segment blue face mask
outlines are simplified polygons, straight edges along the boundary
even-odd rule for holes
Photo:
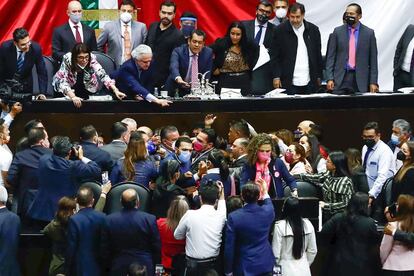
[[[399,137],[394,134],[392,134],[391,137],[391,143],[395,146],[399,145],[400,144]]]
[[[156,153],[157,149],[157,146],[152,143],[154,142],[150,141],[147,144],[147,148],[148,154],[152,155]]]
[[[183,27],[182,25],[182,30],[181,30],[184,36],[185,37],[189,37],[194,29],[195,29],[195,26],[188,25],[184,25]]]
[[[183,163],[186,163],[190,161],[191,157],[191,152],[189,151],[180,151],[182,152],[178,155],[178,159]]]

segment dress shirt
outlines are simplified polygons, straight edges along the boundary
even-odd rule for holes
[[[217,210],[211,205],[204,204],[197,210],[188,210],[181,219],[174,233],[174,237],[177,239],[186,239],[186,243],[185,252],[188,257],[199,259],[205,259],[219,256],[220,247],[222,240],[222,232],[226,219],[226,207],[225,200],[219,200]]]
[[[368,156],[365,173],[366,173],[369,187],[370,188],[369,195],[376,198],[380,192],[384,183],[388,178],[392,177],[395,173],[395,163],[393,154],[391,150],[388,145],[381,140],[375,144],[369,156]],[[362,160],[364,160],[367,151],[367,147],[365,144],[362,150]]]
[[[125,25],[129,26],[128,27],[128,30],[130,39],[131,47],[131,53],[132,51],[132,43],[133,39],[132,38],[132,34],[131,21],[127,23],[125,23],[120,20],[121,28],[121,34],[122,40],[121,38],[122,46],[122,63],[126,61],[125,59],[124,50],[125,50],[124,43],[124,34],[123,36],[125,29]]]
[[[260,30],[259,25],[263,26],[262,29],[262,31],[261,36],[259,41],[259,45],[262,45],[264,41],[265,36],[267,28],[268,22],[267,22],[264,24],[263,25],[258,22],[256,18],[255,20],[255,30],[254,37],[256,37],[256,36],[259,31]]]
[[[305,29],[304,23],[297,29],[292,26],[294,32],[298,39],[298,42],[296,58],[292,81],[293,85],[298,86],[306,86],[310,81],[309,61],[307,48],[304,40],[303,36]]]
[[[7,172],[8,171],[12,161],[13,156],[12,153],[6,144],[2,144],[4,145],[0,145],[0,173],[4,171],[5,172]],[[0,177],[0,185],[4,187],[3,178],[4,177]]]
[[[83,31],[83,27],[80,21],[78,24],[74,24],[71,20],[69,20],[69,24],[72,32],[74,36],[75,39],[76,37],[76,30],[74,26],[78,26],[78,31],[79,31],[82,42],[84,42]]]
[[[191,82],[191,77],[192,63],[192,59],[194,55],[199,56],[198,54],[194,54],[189,48],[189,61],[188,65],[189,64],[187,72],[185,79],[186,82]],[[178,76],[174,79],[176,80],[179,76]]]
[[[11,124],[14,119],[8,112],[2,111],[1,114],[0,118],[4,120],[4,123],[3,124],[8,126],[9,128]]]
[[[16,51],[17,55],[16,56],[16,60],[20,59],[19,58],[19,55],[22,54],[23,56],[23,61],[25,57],[25,52],[21,51],[18,47],[16,47]]]
[[[413,38],[407,47],[407,48],[403,62],[401,66],[402,70],[406,72],[410,73],[411,64],[414,47],[414,38]]]

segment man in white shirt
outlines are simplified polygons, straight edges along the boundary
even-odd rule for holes
[[[371,205],[372,201],[376,198],[381,191],[384,182],[395,174],[395,163],[392,151],[381,139],[378,123],[376,122],[368,122],[363,129],[362,137],[364,144],[362,151],[363,166],[367,177],[369,188],[369,204]]]
[[[223,185],[210,181],[206,184],[201,186],[199,190],[201,204],[201,208],[197,210],[189,210],[181,219],[174,233],[174,237],[179,240],[186,239],[186,258],[187,260],[186,275],[203,275],[207,270],[216,269],[217,259],[219,253],[222,240],[222,232],[226,219],[226,208]],[[214,206],[217,200],[218,196],[217,211]]]
[[[288,94],[307,94],[314,93],[319,89],[322,76],[322,68],[321,39],[319,29],[316,25],[304,20],[305,12],[305,6],[299,3],[293,3],[289,8],[289,21],[281,23],[275,31],[271,50],[271,54],[273,69],[273,84],[274,88],[282,88],[286,89]]]
[[[394,59],[394,69],[393,73],[394,79],[394,92],[403,87],[410,87],[414,86],[414,25],[410,23],[407,27],[399,41],[396,48]]]
[[[401,168],[403,164],[402,160],[398,160],[397,156],[399,151],[401,151],[401,147],[405,142],[414,140],[413,139],[412,134],[411,127],[409,122],[403,119],[398,119],[393,122],[392,129],[392,133],[390,141],[388,142],[388,146],[390,147],[393,152],[395,164],[395,168],[397,172]]]

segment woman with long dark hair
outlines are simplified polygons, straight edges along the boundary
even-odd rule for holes
[[[402,161],[403,165],[396,174],[393,179],[392,191],[391,196],[392,202],[396,202],[400,194],[405,194],[414,195],[414,142],[410,141],[406,141],[401,147],[401,151],[397,153],[397,159]]]
[[[136,138],[131,138],[129,142],[123,158],[119,159],[114,167],[111,172],[110,177],[111,182],[115,184],[125,181],[133,181],[139,184],[141,184],[149,188],[149,184],[157,178],[158,174],[158,170],[155,164],[149,157],[145,141],[141,136]],[[135,136],[132,133],[131,136]]]
[[[118,89],[115,85],[115,81],[110,78],[102,67],[98,62],[95,55],[91,53],[91,52],[87,45],[82,43],[78,43],[73,47],[72,51],[64,55],[62,61],[60,68],[54,76],[52,84],[54,88],[54,90],[63,94],[71,99],[76,107],[80,108],[82,99],[87,99],[98,91],[99,87],[99,81],[103,83],[108,90],[112,90],[117,99],[122,100],[126,95],[118,90]]]
[[[347,158],[348,166],[351,176],[352,181],[354,185],[354,188],[355,192],[361,192],[368,193],[369,189],[367,178],[366,173],[365,175],[365,170],[362,165],[362,159],[361,155],[362,155],[360,150],[353,148],[348,148],[345,152],[345,154]]]
[[[310,267],[316,255],[317,251],[316,238],[314,228],[310,221],[301,217],[299,198],[290,197],[285,200],[282,210],[282,215],[283,219],[276,222],[273,235],[272,249],[276,259],[277,264],[282,266],[282,271],[283,275],[300,276],[311,276]]]
[[[410,276],[414,275],[414,246],[412,245],[404,244],[398,241],[394,241],[393,237],[389,235],[384,235],[380,248],[380,253],[383,271],[383,276]],[[398,197],[397,204],[397,213],[396,220],[389,223],[397,229],[409,233],[414,233],[414,196],[403,194]]]
[[[236,88],[241,89],[242,96],[250,93],[251,87],[250,89],[251,72],[257,60],[259,53],[259,49],[253,40],[249,39],[246,34],[246,30],[243,24],[239,21],[235,21],[230,24],[227,30],[225,37],[218,39],[211,47],[215,55],[213,73],[218,79],[218,92],[222,87],[229,88]]]
[[[321,173],[326,171],[327,170],[326,165],[326,155],[321,154],[321,150],[320,143],[318,139],[315,135],[305,134],[300,138],[299,142],[305,149],[306,157],[309,162],[311,166],[313,174],[314,173]],[[325,150],[324,149],[324,154],[327,154]],[[310,173],[310,170],[308,170],[308,173]]]
[[[356,192],[351,198],[345,212],[339,213],[326,222],[322,229],[321,234],[323,241],[332,245],[332,254],[330,260],[326,261],[325,275],[329,276],[333,275],[338,276],[361,275],[368,276],[378,275],[379,265],[379,258],[377,249],[377,245],[380,237],[375,222],[368,214],[368,194],[360,192]]]
[[[320,201],[320,205],[323,211],[323,217],[325,221],[335,214],[344,211],[354,191],[352,180],[350,178],[347,161],[346,157],[342,151],[334,151],[329,154],[326,165],[328,171],[324,173],[314,174],[302,174],[294,176],[303,181],[306,181],[319,187],[322,189],[323,201]]]

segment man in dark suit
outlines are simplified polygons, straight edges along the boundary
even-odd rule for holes
[[[112,126],[111,130],[112,138],[112,142],[101,147],[101,149],[109,153],[110,157],[115,164],[121,157],[123,157],[129,141],[130,136],[130,132],[128,129],[127,124],[120,122],[115,122]]]
[[[28,211],[28,216],[33,219],[38,221],[47,222],[51,221],[54,217],[56,213],[58,200],[64,196],[74,196],[83,179],[95,179],[101,175],[101,169],[96,163],[85,157],[81,146],[76,150],[68,137],[57,136],[53,144],[53,155],[45,155],[40,158],[38,172],[39,188],[35,198]],[[72,152],[79,160],[73,161],[69,159]]]
[[[374,31],[361,23],[360,22],[362,15],[362,8],[357,3],[352,3],[347,6],[345,17],[346,24],[340,26],[335,28],[330,39],[327,51],[328,55],[326,60],[327,90],[332,90],[337,94],[350,94],[358,91],[363,92],[369,91],[374,93],[378,91],[378,74],[377,45]]]
[[[7,181],[13,188],[14,199],[13,204],[17,203],[17,213],[23,218],[25,217],[28,209],[36,194],[39,187],[39,181],[37,173],[39,166],[39,160],[43,155],[52,154],[52,150],[49,147],[48,135],[45,129],[40,127],[36,127],[29,130],[28,137],[29,148],[23,150],[15,154],[8,172]]]
[[[45,64],[43,58],[41,46],[37,43],[30,40],[29,33],[23,28],[16,28],[13,33],[13,40],[4,41],[0,47],[0,84],[9,79],[15,79],[19,81],[23,84],[24,91],[25,93],[32,92],[41,99],[45,99],[45,95],[41,94],[47,91],[47,73]],[[39,86],[39,91],[33,91],[33,77],[32,70],[35,65],[36,67]]]
[[[160,263],[160,254],[161,246],[160,237],[156,222],[156,216],[138,210],[139,202],[139,197],[134,189],[127,189],[122,194],[121,202],[124,208],[120,211],[109,215],[106,219],[106,225],[104,233],[105,246],[107,254],[110,252],[110,263],[111,271],[110,275],[126,275],[130,264],[136,262],[147,267],[148,275],[154,275],[154,265]]]
[[[152,66],[150,66],[152,61],[152,51],[149,46],[142,44],[133,50],[131,54],[132,58],[123,63],[121,67],[111,75],[111,78],[115,79],[120,90],[127,94],[127,98],[140,99],[144,99],[148,101],[159,105],[163,107],[168,105],[173,102],[163,99],[159,99],[150,93],[153,89],[153,82],[154,74]]]
[[[114,165],[114,162],[111,157],[109,153],[105,151],[98,147],[98,138],[99,136],[94,126],[88,125],[81,128],[80,133],[80,140],[81,138],[80,144],[82,147],[84,156],[89,159],[96,162],[101,168],[102,172],[106,172],[110,173]],[[101,177],[98,177],[97,181],[98,179],[101,183]],[[92,179],[84,179],[84,181],[90,180]]]
[[[68,223],[67,238],[67,245],[65,263],[65,275],[90,276],[97,276],[101,275],[102,259],[100,254],[100,250],[102,242],[101,236],[105,223],[105,214],[101,212],[96,211],[92,208],[94,201],[93,193],[91,189],[87,187],[81,187],[77,193],[76,200],[80,209],[75,215],[71,216]]]
[[[256,8],[256,18],[253,20],[242,21],[246,29],[246,34],[248,38],[253,40],[259,45],[263,45],[268,51],[271,47],[274,35],[275,26],[269,22],[269,18],[272,13],[273,5],[267,0],[261,0]],[[252,72],[252,78],[251,82],[252,90],[253,94],[264,94],[272,90],[272,75],[271,64],[268,62],[263,65]]]
[[[289,20],[280,24],[276,29],[272,46],[273,82],[274,88],[282,88],[286,89],[288,94],[310,94],[316,92],[320,86],[322,75],[321,38],[318,27],[304,19],[305,15],[305,8],[303,4],[295,3],[289,6]]]
[[[71,51],[75,44],[82,42],[88,46],[89,50],[93,51],[97,51],[97,45],[95,33],[93,29],[86,25],[80,22],[82,15],[82,7],[80,1],[70,1],[68,5],[67,12],[69,18],[69,22],[54,29],[52,37],[52,56],[56,61],[61,62],[63,55]]]
[[[151,24],[148,33],[146,44],[151,47],[154,53],[154,87],[161,88],[165,83],[169,74],[169,67],[171,55],[173,50],[185,42],[183,33],[174,26],[173,21],[176,11],[176,3],[167,0],[161,3],[159,12],[160,20],[159,22],[155,22]]]
[[[243,167],[248,163],[247,154],[247,147],[249,143],[249,139],[245,138],[237,138],[231,145],[231,152],[233,160],[229,165],[230,174],[232,175],[235,181],[237,192],[238,190],[237,194],[240,194],[240,178]]]
[[[170,96],[174,96],[174,91],[177,87],[179,89],[180,97],[190,93],[190,87],[195,87],[199,86],[199,73],[204,74],[206,79],[210,79],[212,67],[213,53],[209,47],[204,47],[206,35],[202,30],[194,30],[188,39],[188,44],[184,44],[174,49],[174,50],[171,56],[170,67],[170,74],[166,84],[166,88],[169,92]]]
[[[227,222],[224,254],[225,260],[225,274],[232,273],[234,275],[271,275],[272,273],[275,260],[268,237],[271,226],[275,217],[273,205],[268,193],[267,184],[263,179],[260,183],[254,184],[248,184],[243,186],[241,194],[246,205],[242,208],[230,213]],[[264,194],[264,202],[262,206],[257,204],[260,194],[260,189]]]
[[[394,58],[394,69],[393,73],[394,77],[394,92],[403,87],[414,87],[414,25],[410,24],[412,25],[408,25],[397,45]]]
[[[8,197],[7,191],[4,186],[0,186],[0,242],[1,246],[0,253],[0,274],[6,276],[11,276],[20,275],[20,271],[19,266],[17,259],[17,254],[19,241],[20,227],[20,220],[18,216],[14,213],[7,210],[6,204]]]

